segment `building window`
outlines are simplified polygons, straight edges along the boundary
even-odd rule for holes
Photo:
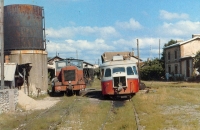
[[[175,49],[175,59],[177,59],[177,51]]]
[[[170,75],[171,71],[171,66],[169,64],[168,68],[168,72]]]
[[[175,74],[178,74],[178,65],[175,65]]]
[[[168,52],[168,60],[170,60],[170,52]]]

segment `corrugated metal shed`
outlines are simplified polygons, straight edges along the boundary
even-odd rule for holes
[[[15,77],[14,78],[17,64],[15,63],[4,63],[4,78],[5,76],[4,80],[7,81],[13,81]],[[0,73],[1,75],[1,71],[0,69]],[[0,74],[0,78],[1,80],[1,76]],[[1,68],[1,64],[0,66]]]

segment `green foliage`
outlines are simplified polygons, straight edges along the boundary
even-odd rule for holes
[[[172,39],[171,39],[168,43],[164,44],[164,48],[165,47],[169,46],[176,43],[178,42],[176,41]]]
[[[163,62],[162,61],[156,58],[156,59],[151,60],[153,61],[149,61],[145,62],[144,66],[142,67],[141,67],[140,71],[140,75],[142,80],[160,80],[163,75],[164,77],[164,68],[162,67],[163,65],[162,66]]]
[[[197,68],[197,70],[200,74],[200,51],[198,51],[195,56],[193,60],[194,60],[194,68]]]

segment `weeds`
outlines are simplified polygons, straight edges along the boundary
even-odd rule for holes
[[[63,96],[60,101],[54,106],[49,109],[43,110],[32,111],[28,111],[22,110],[15,113],[4,113],[0,115],[0,129],[4,129],[11,130],[19,128],[24,129],[32,130],[36,129],[38,130],[49,129],[80,129],[84,130],[93,129],[100,129],[104,128],[104,130],[116,129],[117,130],[132,130],[136,128],[135,117],[133,109],[133,105],[131,101],[127,101],[121,106],[112,108],[111,101],[109,100],[98,100],[101,98],[97,97],[89,98],[90,97],[73,96],[69,97]],[[200,91],[199,84],[195,83],[177,82],[144,82],[147,87],[151,87],[149,93],[137,93],[132,99],[140,120],[140,124],[144,129],[149,130],[171,129],[192,130],[200,129],[200,97]],[[95,89],[100,89],[100,81],[97,79],[95,79],[91,87]]]

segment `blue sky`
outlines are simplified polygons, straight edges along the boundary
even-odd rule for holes
[[[45,14],[46,36],[48,41],[47,46],[48,57],[54,57],[57,51],[60,57],[65,58],[71,57],[76,58],[78,53],[78,58],[82,59],[93,64],[98,62],[98,58],[101,62],[101,54],[107,51],[130,51],[134,50],[135,55],[137,55],[137,43],[136,39],[139,39],[140,57],[144,62],[149,58],[159,58],[159,38],[161,45],[161,52],[165,43],[172,39],[177,40],[188,40],[192,38],[192,34],[200,34],[200,1],[196,0],[118,0],[4,0],[4,5],[17,4],[30,4],[44,7]]]

